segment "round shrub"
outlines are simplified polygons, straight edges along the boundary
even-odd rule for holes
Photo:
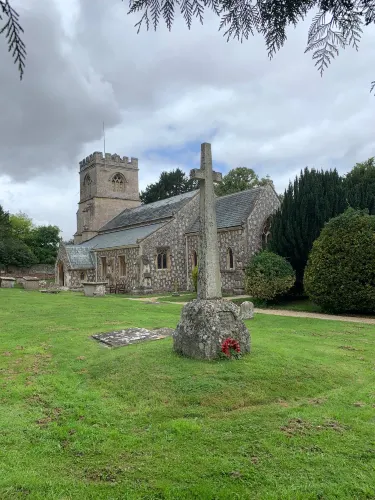
[[[321,306],[324,311],[337,313],[350,312],[375,313],[375,216],[371,216],[364,212],[350,208],[339,216],[332,219],[327,223],[314,243],[309,258],[304,277],[304,284],[305,290],[311,300]]]
[[[290,263],[280,256],[272,252],[265,250],[255,255],[251,260],[246,269],[245,288],[247,293],[253,298],[258,300],[269,301],[287,292],[292,287],[295,282],[295,273]]]
[[[195,266],[192,270],[192,279],[195,291],[196,292],[197,292],[198,276],[198,266]]]

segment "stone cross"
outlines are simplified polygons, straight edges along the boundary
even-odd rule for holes
[[[200,169],[193,169],[190,173],[190,178],[199,180],[200,196],[200,204],[199,219],[200,223],[199,234],[198,269],[198,279],[197,296],[198,300],[218,299],[222,298],[217,234],[216,205],[213,182],[221,182],[222,178],[221,173],[214,172],[212,168],[212,161],[211,144],[204,142],[201,146],[201,158]]]

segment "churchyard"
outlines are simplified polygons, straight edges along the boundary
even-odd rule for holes
[[[0,498],[62,499],[89,498],[168,498],[172,499],[285,498],[315,499],[320,498],[374,498],[375,491],[375,326],[363,324],[261,315],[245,322],[251,333],[252,352],[239,360],[197,361],[173,353],[171,337],[112,349],[92,339],[92,334],[136,326],[151,329],[164,327],[175,328],[179,321],[182,305],[170,303],[151,304],[113,295],[97,298],[84,297],[82,293],[63,292],[53,295],[13,288],[0,290],[0,427]]]

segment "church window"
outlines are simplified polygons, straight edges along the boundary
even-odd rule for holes
[[[106,278],[107,274],[107,261],[106,257],[101,257],[101,273],[103,278]]]
[[[124,255],[120,255],[118,258],[119,266],[119,273],[120,277],[124,277],[126,274],[126,266],[125,257]]]
[[[116,173],[112,178],[112,190],[115,192],[124,192],[125,188],[125,179],[123,175],[119,173]]]
[[[169,253],[167,249],[158,249],[157,256],[157,269],[159,270],[163,270],[168,269],[169,265]]]
[[[233,252],[231,248],[228,248],[227,253],[227,268],[230,269],[234,269],[234,261]]]
[[[263,226],[262,233],[262,249],[265,249],[271,239],[271,232],[270,234],[271,226],[271,217],[269,217],[265,222]]]
[[[197,266],[198,262],[197,253],[195,250],[193,253],[193,267]]]
[[[83,184],[84,194],[86,196],[90,196],[91,194],[91,190],[92,182],[91,178],[89,174],[86,174],[84,178]]]
[[[85,280],[85,274],[86,273],[82,272],[80,274],[80,280],[83,281]]]

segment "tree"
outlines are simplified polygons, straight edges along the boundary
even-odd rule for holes
[[[14,63],[18,65],[20,75],[20,79],[22,79],[24,71],[26,55],[26,48],[20,34],[24,32],[19,22],[19,14],[11,7],[9,0],[0,0],[0,20],[6,19],[5,25],[0,29],[0,34],[4,34],[7,40],[9,52],[12,52]]]
[[[314,17],[308,32],[306,52],[312,51],[316,66],[321,74],[339,52],[338,48],[346,49],[349,45],[357,50],[364,27],[375,23],[375,0],[254,0],[254,4],[251,0],[192,0],[188,2],[175,0],[129,0],[129,9],[128,14],[141,13],[141,18],[135,25],[139,32],[143,24],[149,30],[151,23],[156,31],[161,16],[164,20],[168,29],[172,27],[177,6],[190,30],[194,16],[203,24],[204,10],[208,8],[221,18],[219,31],[223,29],[228,42],[232,37],[242,41],[257,33],[261,34],[265,40],[269,58],[272,58],[287,40],[286,31],[289,26],[295,26],[306,18],[308,13],[314,10],[319,11]],[[7,21],[1,32],[5,34],[9,49],[12,53],[14,62],[18,64],[21,79],[23,74],[25,64],[26,50],[20,35],[23,31],[18,21],[19,15],[10,5],[9,0],[0,0],[0,8]],[[375,80],[371,85],[371,92],[375,87]]]
[[[0,204],[0,240],[4,239],[10,235],[11,230],[11,226],[9,218],[9,213],[4,211],[4,210]]]
[[[37,259],[31,250],[22,240],[10,237],[5,239],[0,240],[0,267],[5,267],[6,269],[10,266],[21,267],[31,267],[32,265],[37,263]]]
[[[39,263],[48,264],[54,264],[57,256],[59,246],[61,239],[59,235],[61,230],[56,226],[48,225],[50,226],[39,226],[32,229],[29,236],[25,241],[35,255]]]
[[[178,168],[169,172],[163,171],[160,175],[159,181],[155,183],[148,185],[144,191],[140,193],[140,198],[142,203],[146,204],[161,200],[197,189],[198,185],[197,181],[193,179],[189,179],[183,171]]]
[[[253,169],[248,168],[244,167],[239,167],[229,171],[225,176],[223,176],[222,182],[215,187],[215,191],[218,196],[221,196],[245,190],[250,189],[254,187],[269,184],[273,185],[273,182],[268,178],[264,178],[260,179]]]
[[[271,237],[269,245],[269,249],[289,260],[296,273],[297,290],[301,291],[305,266],[314,241],[318,237],[325,222],[343,212],[347,206],[343,185],[343,180],[336,171],[320,171],[306,168],[300,172],[300,176],[295,178],[294,183],[290,182],[279,209],[273,218],[271,226]]]
[[[344,188],[346,193],[348,204],[355,209],[368,209],[370,214],[375,215],[375,160],[373,157],[362,163],[357,163],[353,169],[348,173],[344,179]]]
[[[295,282],[295,273],[290,263],[282,257],[272,252],[265,250],[252,257],[246,269],[245,287],[246,291],[253,299],[257,299],[263,301],[270,301],[275,299],[275,298],[288,292]]]
[[[375,216],[367,213],[349,208],[342,214],[330,220],[325,226],[313,246],[306,269],[304,281],[305,289],[309,297],[326,311],[338,313],[342,312],[375,313]]]
[[[30,234],[33,227],[33,223],[31,218],[24,213],[20,212],[17,214],[11,214],[9,217],[11,228],[12,235],[16,238],[18,238],[24,241],[28,238]]]

